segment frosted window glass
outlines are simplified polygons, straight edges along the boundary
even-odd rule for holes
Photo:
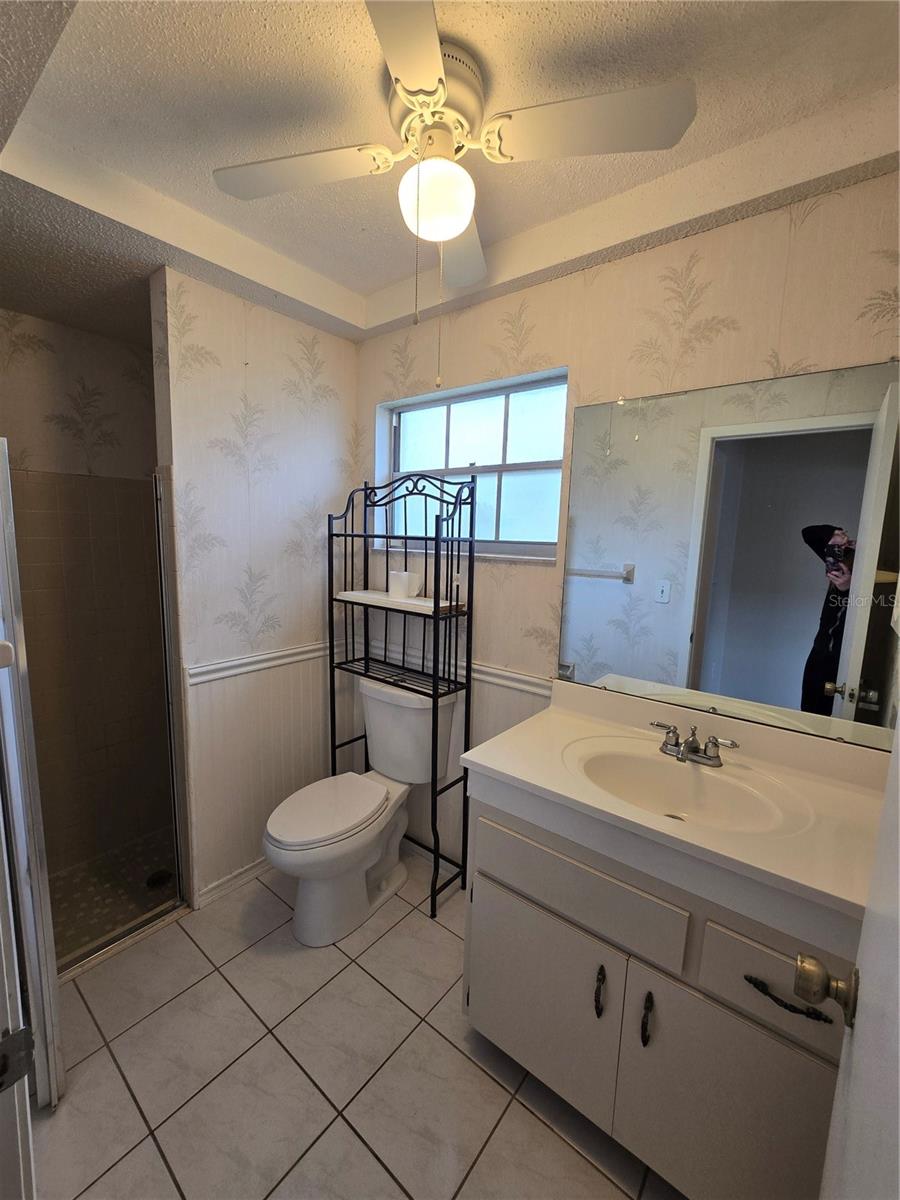
[[[404,515],[404,506],[402,502],[392,506],[393,522],[393,532],[398,535],[406,535],[412,537],[422,537],[426,535],[425,525],[424,500],[421,496],[411,496],[405,502],[405,519]],[[429,503],[429,515],[430,535],[434,535],[433,519],[436,509],[436,503]]]
[[[446,405],[409,410],[402,413],[400,420],[401,427],[399,468],[401,472],[443,469],[445,462],[446,428],[447,412]]]
[[[563,455],[566,406],[566,385],[561,384],[512,394],[510,398],[506,462],[515,463],[561,459]]]
[[[504,405],[504,396],[498,396],[457,403],[450,406],[450,448],[449,467],[476,465],[482,466],[496,464],[502,462]]]
[[[561,477],[560,469],[510,472],[503,476],[499,539],[507,541],[538,542],[556,542],[558,535]]]
[[[497,473],[477,474],[476,491],[475,536],[477,540],[495,540],[497,495]],[[462,536],[468,536],[468,519],[464,514],[461,532]],[[468,476],[453,476],[447,478],[455,481],[466,481]]]

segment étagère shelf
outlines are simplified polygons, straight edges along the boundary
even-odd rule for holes
[[[472,653],[471,625],[474,591],[475,476],[453,481],[437,475],[403,474],[382,485],[364,484],[350,492],[343,512],[328,516],[328,601],[331,773],[337,775],[339,751],[361,742],[365,746],[365,771],[371,769],[365,733],[341,739],[338,733],[337,672],[364,677],[431,699],[430,844],[406,834],[407,839],[431,855],[430,916],[436,917],[438,895],[455,883],[465,888],[468,833],[468,771],[443,780],[437,778],[439,701],[456,694],[462,704],[462,750],[470,748]],[[442,852],[439,825],[440,797],[461,786],[461,862]],[[421,586],[419,595],[398,597],[389,594],[390,573],[410,572]],[[442,865],[452,872],[439,882]]]

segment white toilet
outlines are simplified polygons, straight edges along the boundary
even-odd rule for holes
[[[431,699],[365,678],[360,683],[370,763],[375,768],[363,775],[351,772],[320,780],[292,794],[269,816],[263,841],[264,854],[275,868],[298,879],[293,924],[294,938],[307,946],[322,946],[340,940],[370,917],[374,911],[404,885],[408,873],[399,856],[400,842],[407,827],[406,799],[412,785],[431,781]],[[438,778],[446,774],[454,696],[441,698],[438,725]]]

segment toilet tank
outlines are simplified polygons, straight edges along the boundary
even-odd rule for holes
[[[411,784],[428,783],[431,779],[431,730],[432,702],[430,698],[390,686],[364,677],[360,685],[370,764],[375,770],[393,780]],[[452,717],[456,695],[440,698],[438,722],[438,779],[446,775]]]

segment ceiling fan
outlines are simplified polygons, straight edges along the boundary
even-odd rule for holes
[[[477,283],[487,272],[474,217],[475,184],[459,161],[468,151],[480,151],[490,162],[499,163],[663,149],[674,147],[694,119],[696,104],[693,81],[685,80],[616,93],[590,95],[496,114],[485,119],[482,74],[475,58],[460,47],[440,40],[432,0],[367,0],[366,6],[387,63],[393,86],[389,101],[389,116],[403,146],[397,150],[378,144],[342,147],[215,169],[214,177],[221,191],[247,201],[300,187],[389,172],[397,162],[414,160],[399,182],[400,213],[412,233],[426,240],[444,243],[443,278],[453,288]]]

